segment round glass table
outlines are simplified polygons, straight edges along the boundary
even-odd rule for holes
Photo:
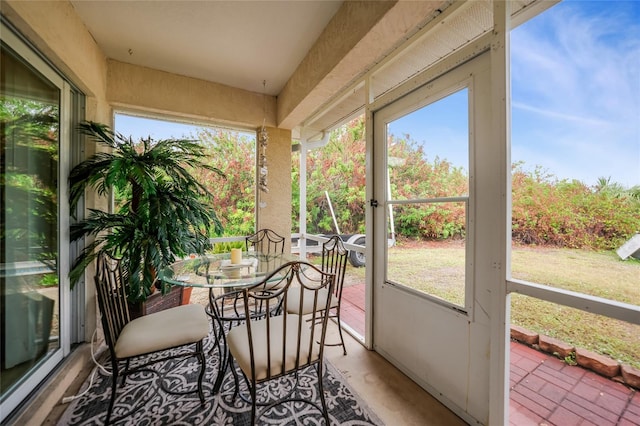
[[[243,312],[238,303],[242,301],[241,294],[244,289],[263,284],[267,285],[271,283],[276,284],[283,279],[277,274],[272,274],[282,266],[290,262],[300,260],[299,256],[291,254],[266,254],[251,251],[242,253],[239,260],[235,254],[234,263],[231,262],[231,253],[214,254],[181,260],[160,271],[157,279],[170,284],[186,287],[209,288],[209,303],[206,309],[207,314],[212,318],[214,343],[210,353],[217,348],[219,352],[218,372],[213,389],[214,395],[220,390],[225,372],[230,360],[226,344],[226,334],[233,325],[245,320]],[[235,370],[231,368],[236,384]],[[265,315],[264,311],[258,315]]]
[[[265,254],[251,251],[243,252],[240,261],[236,263],[231,263],[231,253],[214,254],[181,260],[160,271],[158,278],[163,281],[172,285],[205,288],[219,288],[227,291],[245,288],[260,283],[270,274],[288,262],[299,260],[299,256],[292,254]]]

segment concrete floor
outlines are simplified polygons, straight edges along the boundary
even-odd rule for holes
[[[325,347],[325,356],[343,375],[351,387],[381,420],[386,425],[400,426],[421,425],[419,426],[444,425],[449,426],[466,425],[466,423],[387,361],[375,352],[367,350],[362,344],[354,339],[348,333],[343,333],[348,354],[343,356],[342,346]],[[334,342],[339,341],[336,323],[330,322],[327,333],[326,342]]]

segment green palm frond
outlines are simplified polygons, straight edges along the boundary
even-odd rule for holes
[[[96,239],[80,255],[75,263],[71,273],[73,285],[82,276],[82,272],[95,258],[98,251],[105,251],[116,257],[121,257],[129,278],[131,300],[144,299],[149,293],[154,280],[156,271],[174,262],[177,256],[185,256],[192,253],[201,254],[209,247],[208,235],[211,228],[217,233],[222,233],[222,226],[216,214],[205,203],[212,195],[189,171],[196,169],[207,169],[224,178],[222,171],[205,163],[204,148],[196,141],[184,139],[170,139],[155,141],[149,138],[135,142],[98,123],[88,122],[80,124],[79,130],[91,141],[109,148],[110,152],[99,152],[75,167],[70,174],[70,203],[73,211],[86,189],[91,189],[102,195],[108,195],[112,189],[119,194],[131,194],[115,214],[91,209],[88,218],[72,226],[71,237],[74,241],[85,236],[91,236]]]
[[[91,141],[102,144],[112,148],[116,148],[115,137],[114,139],[115,134],[108,126],[96,122],[89,121],[78,124],[78,128],[79,132],[83,135],[88,136]]]

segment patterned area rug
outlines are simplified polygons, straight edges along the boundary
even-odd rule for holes
[[[205,400],[205,406],[201,406],[197,393],[175,395],[165,392],[162,387],[176,391],[192,390],[196,388],[199,365],[195,358],[168,361],[153,365],[153,371],[140,372],[127,377],[126,386],[119,386],[111,423],[122,425],[250,425],[250,405],[238,396],[234,397],[235,388],[233,376],[228,369],[220,393],[214,397],[212,392],[218,368],[218,350],[207,356],[207,366],[203,381]],[[383,424],[358,396],[349,388],[341,374],[329,363],[325,361],[323,384],[331,425],[379,425]],[[111,391],[111,378],[96,368],[94,381],[86,394],[72,401],[57,425],[104,425]],[[324,424],[321,413],[309,403],[286,403],[267,410],[259,420],[259,424],[276,425],[297,425]],[[309,369],[300,375],[297,396],[320,404],[317,386],[317,376],[314,370]],[[294,378],[285,377],[281,381],[261,390],[258,400],[273,399],[289,392]],[[240,391],[248,395],[245,382],[240,379]],[[89,384],[88,378],[79,393],[84,392]],[[110,362],[102,362],[106,366],[110,366]]]

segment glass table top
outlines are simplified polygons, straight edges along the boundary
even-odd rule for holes
[[[158,278],[163,281],[173,285],[206,288],[237,288],[248,287],[258,283],[281,266],[289,262],[299,260],[299,256],[292,254],[265,254],[251,251],[242,253],[241,259],[236,263],[231,263],[231,253],[214,254],[181,260],[160,271]]]

